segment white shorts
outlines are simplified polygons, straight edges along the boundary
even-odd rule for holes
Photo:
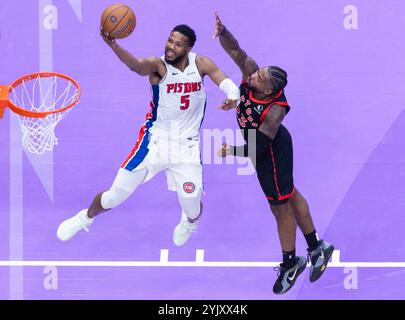
[[[199,141],[198,137],[194,138],[179,140],[170,140],[153,135],[147,132],[144,136],[140,137],[131,153],[121,167],[122,168],[132,172],[146,168],[147,174],[143,182],[144,184],[161,171],[165,171],[167,178],[168,189],[172,191],[177,191],[182,197],[196,197],[203,188],[202,177],[202,167],[200,153]]]

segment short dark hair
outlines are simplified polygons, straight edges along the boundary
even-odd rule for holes
[[[179,25],[178,25],[173,28],[172,32],[178,32],[188,37],[188,42],[191,47],[193,47],[196,41],[196,35],[194,30],[187,25],[183,24]]]
[[[278,92],[284,88],[287,84],[288,83],[287,78],[287,74],[284,70],[277,66],[269,66],[268,68],[270,77],[270,81],[271,81],[274,87],[274,92]]]

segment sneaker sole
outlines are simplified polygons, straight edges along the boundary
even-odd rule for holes
[[[321,271],[320,272],[318,276],[314,278],[310,278],[310,282],[312,283],[316,281],[322,276],[325,271],[328,264],[329,260],[332,255],[334,251],[334,247],[333,245],[329,248],[331,248],[331,250],[329,254],[327,255],[324,263],[321,267],[321,270],[323,266],[323,270]]]
[[[278,295],[281,295],[286,293],[294,286],[296,281],[301,273],[306,269],[306,262],[304,265],[299,268],[295,278],[288,288],[284,292],[276,293],[274,291],[272,292]]]

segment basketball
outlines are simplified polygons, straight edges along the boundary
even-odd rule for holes
[[[133,31],[136,25],[136,18],[134,13],[131,8],[126,5],[120,4],[114,4],[105,9],[101,17],[101,25],[104,33],[111,38],[116,39],[120,39],[128,37]]]

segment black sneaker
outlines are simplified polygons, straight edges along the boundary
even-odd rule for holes
[[[273,292],[276,294],[282,294],[286,293],[290,289],[291,289],[299,275],[305,270],[307,261],[304,257],[297,257],[297,262],[294,266],[289,269],[285,268],[281,263],[279,267],[273,269],[278,272],[277,276],[278,278],[275,283],[273,287]]]
[[[310,273],[310,277],[309,275],[310,282],[314,282],[319,279],[325,270],[329,261],[329,260],[332,255],[334,250],[334,246],[322,240],[320,240],[319,246],[313,251],[308,253],[308,260],[311,264]]]

